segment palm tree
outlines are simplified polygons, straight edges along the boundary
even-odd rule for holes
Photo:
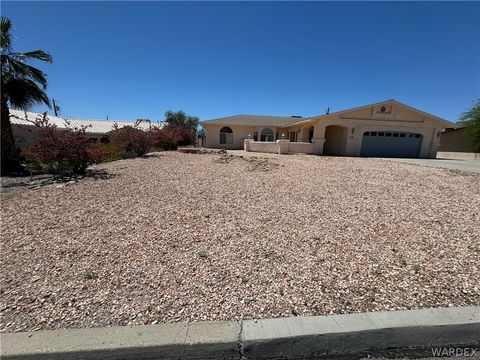
[[[28,109],[33,105],[39,103],[43,103],[50,107],[50,102],[45,90],[47,86],[46,75],[40,70],[25,63],[29,60],[38,60],[50,63],[52,62],[52,57],[44,51],[38,50],[22,53],[14,52],[11,47],[11,21],[5,17],[1,17],[0,31],[1,65],[1,174],[7,171],[18,170],[20,167],[9,115],[9,106],[13,108]]]

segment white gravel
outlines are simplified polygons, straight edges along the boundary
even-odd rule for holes
[[[26,187],[3,199],[1,211],[2,221],[0,332],[165,322],[313,315],[460,305],[480,305],[480,176],[379,160],[298,155],[285,156],[232,152],[227,155],[199,155],[167,152],[140,159],[125,160],[99,166],[114,176],[107,179],[86,178],[66,186],[52,185],[31,189]]]

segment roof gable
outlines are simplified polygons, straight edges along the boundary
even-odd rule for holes
[[[392,99],[381,102],[348,109],[312,117],[308,119],[291,124],[289,126],[295,126],[317,121],[318,120],[325,120],[330,119],[333,117],[337,117],[341,118],[354,114],[359,117],[368,117],[373,120],[382,118],[381,116],[375,117],[376,116],[370,117],[369,112],[371,112],[372,108],[376,108],[384,105],[394,107],[398,110],[407,111],[417,115],[420,122],[422,118],[427,118],[442,127],[451,127],[455,125],[453,123],[441,118],[412,107]],[[384,116],[384,120],[389,120],[389,116]],[[390,120],[399,120],[392,116]]]

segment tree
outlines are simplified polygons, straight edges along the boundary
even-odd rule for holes
[[[202,126],[197,133],[197,138],[200,139],[201,139],[201,145],[202,147],[205,146],[204,141],[205,143],[206,136],[206,132],[204,128]]]
[[[480,152],[480,100],[478,100],[471,109],[462,114],[460,118],[460,124],[465,127],[466,134],[470,137],[471,141],[472,148],[474,152]]]
[[[22,53],[12,51],[11,43],[11,21],[5,17],[1,17],[0,31],[1,63],[1,173],[9,171],[21,170],[9,115],[9,107],[24,109],[26,110],[35,104],[43,103],[50,107],[50,102],[45,90],[47,86],[46,75],[40,70],[26,63],[30,60],[37,60],[49,63],[52,63],[52,57],[46,52],[38,50]]]
[[[165,120],[169,125],[182,126],[194,131],[196,134],[199,123],[199,118],[196,116],[191,116],[187,115],[184,111],[181,110],[176,112],[172,111],[167,111],[165,114]]]
[[[150,138],[152,142],[155,147],[160,148],[164,150],[172,150],[177,149],[178,146],[193,145],[195,144],[196,136],[195,132],[193,130],[181,125],[168,124],[161,128],[152,128],[150,131]]]

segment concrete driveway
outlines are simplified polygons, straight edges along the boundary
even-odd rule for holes
[[[378,158],[384,160],[393,161],[418,165],[432,167],[443,168],[453,170],[457,170],[461,171],[472,172],[480,174],[480,160],[471,160],[449,159],[445,159],[441,158],[433,159],[406,158]]]

